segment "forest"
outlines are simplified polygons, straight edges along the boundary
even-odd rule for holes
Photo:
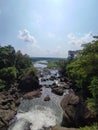
[[[33,70],[34,72],[36,71],[34,67],[33,68],[32,59],[26,54],[22,54],[21,51],[17,51],[17,53],[14,48],[15,47],[13,47],[10,45],[2,47],[0,45],[0,91],[1,91],[5,89],[9,89],[11,85],[12,84],[13,84],[18,81],[21,77],[22,76],[28,71]]]

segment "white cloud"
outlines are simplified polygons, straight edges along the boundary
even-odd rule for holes
[[[21,50],[22,52],[30,55],[31,56],[35,56],[40,55],[42,50],[38,43],[37,42],[37,41],[33,35],[31,35],[29,31],[25,29],[23,31],[19,31],[18,38],[26,43],[26,45],[25,43],[22,49],[21,47]]]
[[[31,43],[35,44],[37,42],[34,36],[32,36],[28,30],[24,29],[22,32],[20,29],[18,36],[18,38],[24,41],[25,42]]]
[[[85,34],[82,36],[81,37],[78,33],[77,37],[76,34],[71,33],[67,35],[67,39],[69,44],[72,44],[76,46],[81,46],[81,45],[89,42],[92,41],[93,37],[92,39],[92,35],[90,31],[89,33]]]

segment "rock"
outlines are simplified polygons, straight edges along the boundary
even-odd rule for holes
[[[51,80],[53,81],[57,79],[56,78],[55,76],[51,76],[50,79]]]
[[[58,95],[62,96],[64,92],[63,88],[57,87],[56,88],[52,88],[52,92]]]
[[[13,95],[11,95],[10,96],[9,91],[5,91],[7,92],[1,92],[0,95],[0,130],[7,130],[8,125],[10,121],[14,118],[15,114],[16,114],[17,108],[15,105],[16,101],[17,100],[13,98]]]
[[[29,92],[24,95],[23,96],[24,99],[31,99],[35,97],[40,97],[42,93],[40,90],[35,91]]]
[[[71,87],[69,85],[65,83],[63,87],[65,89],[69,89]]]
[[[16,100],[15,105],[17,108],[20,104],[20,100],[18,100],[20,99]]]
[[[44,101],[49,101],[50,99],[49,95],[47,95],[44,99]]]
[[[38,77],[36,76],[35,75],[33,71],[32,71],[28,73],[23,77],[22,77],[19,83],[19,89],[23,92],[27,92],[35,90],[39,88],[40,88]]]
[[[15,111],[9,110],[1,110],[0,108],[0,130],[1,130],[2,127],[6,128],[11,120],[13,119],[16,113]]]
[[[70,94],[65,95],[61,102],[61,106],[64,112],[63,119],[63,120],[62,124],[67,127],[76,127],[79,117],[79,113],[78,115],[79,111],[78,112],[79,106],[78,107],[79,102],[79,97],[77,96],[73,93],[68,93]]]
[[[97,121],[97,120],[88,109],[86,103],[81,100],[78,96],[73,93],[75,92],[70,92],[70,93],[65,95],[60,104],[61,104],[61,106],[64,112],[63,118],[62,125],[68,127],[81,127],[85,125],[91,125],[92,123]]]

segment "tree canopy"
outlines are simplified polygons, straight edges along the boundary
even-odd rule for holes
[[[22,54],[21,51],[15,51],[14,47],[13,47],[10,45],[2,47],[0,45],[0,88],[4,88],[4,86],[12,83],[16,80],[19,79],[19,75],[20,76],[31,69],[34,70],[33,64],[32,63],[32,59],[26,54]]]

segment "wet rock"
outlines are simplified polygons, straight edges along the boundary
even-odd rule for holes
[[[19,83],[19,90],[20,88],[22,92],[26,92],[35,90],[36,89],[40,88],[39,83],[38,77],[36,76],[35,76],[34,72],[30,71],[32,72],[27,73],[24,77],[22,77]]]
[[[42,82],[46,81],[46,79],[44,78],[42,78],[41,81]]]
[[[3,129],[6,128],[8,125],[10,121],[11,119],[12,121],[12,117],[13,119],[16,113],[15,111],[9,110],[1,110],[0,108],[0,130],[1,130],[2,127]],[[4,127],[5,128],[3,128],[3,127]]]
[[[10,121],[11,119],[12,121],[12,117],[13,119],[15,115],[17,110],[17,106],[15,104],[17,100],[12,96],[14,95],[10,95],[9,92],[9,91],[5,92],[1,92],[0,95],[0,130],[3,130],[7,128]]]
[[[44,99],[44,101],[49,101],[50,99],[49,95],[47,95]]]
[[[76,95],[75,96],[74,92],[72,92],[70,93],[65,95],[61,102],[61,106],[64,112],[63,118],[62,125],[68,127],[81,127],[85,125],[91,125],[94,121],[98,121],[96,119],[88,109],[86,103]]]
[[[57,87],[56,88],[52,88],[52,92],[56,94],[57,95],[58,95],[62,96],[64,92],[63,88]]]
[[[76,123],[77,125],[78,117],[78,111],[79,97],[77,96],[73,93],[68,93],[70,94],[65,95],[61,102],[61,106],[64,111],[63,120],[62,124],[67,127],[75,127]]]
[[[60,82],[64,82],[66,80],[64,78],[60,78]]]
[[[20,99],[19,99],[15,102],[15,106],[18,107],[20,104]]]
[[[57,79],[56,78],[55,76],[51,76],[50,79],[51,80],[53,81]]]
[[[29,92],[23,95],[23,99],[31,99],[35,97],[40,97],[42,93],[40,90],[35,91]]]

